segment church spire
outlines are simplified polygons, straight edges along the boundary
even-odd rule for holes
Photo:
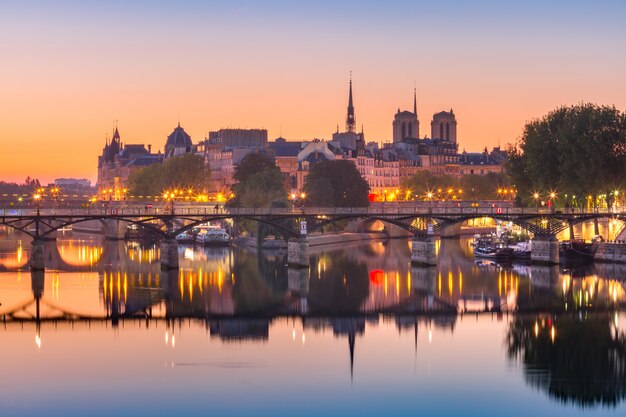
[[[355,339],[355,333],[351,330],[348,335],[349,348],[350,356],[350,373],[351,381],[353,380],[354,362]]]
[[[355,132],[356,126],[356,121],[353,102],[352,85],[352,75],[350,71],[349,94],[347,113],[346,124],[346,132]]]
[[[417,117],[417,113],[416,96],[416,89],[414,86],[414,107],[413,112],[416,117]]]

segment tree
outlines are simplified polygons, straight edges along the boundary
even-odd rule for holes
[[[566,193],[570,203],[574,203],[574,195],[581,199],[590,194],[593,201],[598,201],[595,197],[602,194],[607,196],[624,185],[626,174],[626,115],[614,107],[600,106],[593,104],[580,104],[575,106],[558,108],[540,119],[532,121],[525,126],[523,135],[516,147],[509,149],[509,160],[507,164],[507,170],[526,201],[531,202],[533,192],[546,193],[556,190],[562,202]]]
[[[510,181],[508,177],[503,174],[493,173],[489,173],[485,175],[464,175],[458,178],[445,174],[434,174],[429,171],[420,171],[403,182],[402,187],[409,190],[420,199],[427,199],[439,200],[443,199],[474,200],[489,200],[501,198],[496,191],[500,188],[510,186]]]
[[[369,194],[369,186],[357,169],[354,163],[346,160],[335,160],[331,161],[323,161],[312,165],[308,174],[305,180],[304,189],[307,196],[306,203],[308,206],[327,207],[365,207],[369,205],[368,192]]]
[[[459,184],[458,180],[450,175],[442,174],[435,174],[429,171],[424,170],[418,172],[411,177],[403,181],[402,188],[409,189],[420,198],[429,198],[428,195],[437,196],[441,197],[441,193],[445,194],[448,189],[453,188],[455,190],[459,188]]]
[[[287,197],[287,192],[284,185],[284,177],[280,170],[272,160],[261,155],[257,154],[248,154],[242,160],[235,169],[233,177],[237,182],[231,187],[235,197],[229,201],[228,205],[232,207],[269,207],[274,201],[286,201]]]
[[[177,188],[182,189],[192,189],[196,191],[207,191],[210,173],[201,157],[193,154],[187,154],[183,156],[170,158],[162,164],[153,164],[135,171],[130,174],[129,179],[129,189],[132,195],[160,195],[164,190]]]

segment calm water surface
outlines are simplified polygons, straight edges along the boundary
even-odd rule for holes
[[[440,265],[435,268],[411,268],[408,242],[404,239],[313,250],[310,270],[287,269],[283,255],[268,256],[238,249],[180,248],[181,270],[161,273],[155,246],[105,241],[95,236],[69,234],[48,244],[46,274],[31,274],[26,267],[30,245],[25,238],[4,230],[0,239],[0,356],[0,415],[108,416],[113,415],[372,415],[624,415],[626,392],[626,351],[623,267],[604,265],[569,269],[518,265],[505,267],[474,262],[468,241],[446,240],[439,245]]]

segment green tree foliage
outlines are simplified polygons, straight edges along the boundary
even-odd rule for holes
[[[308,206],[327,207],[365,207],[369,205],[368,192],[369,194],[369,186],[357,169],[354,163],[346,160],[335,160],[331,161],[322,161],[311,166],[310,171],[305,180],[304,189],[307,196],[306,203]]]
[[[509,149],[509,160],[507,164],[507,170],[527,203],[532,200],[532,193],[536,192],[545,193],[556,190],[561,198],[566,194],[580,196],[606,194],[623,187],[626,176],[626,115],[614,107],[600,106],[593,104],[582,104],[574,106],[558,108],[540,119],[532,121],[525,126],[523,135],[517,146]]]
[[[457,199],[470,200],[491,200],[501,198],[497,193],[498,188],[507,187],[510,185],[510,180],[504,174],[490,173],[483,175],[464,175],[459,178],[450,175],[442,174],[438,175],[428,171],[421,171],[403,182],[402,188],[406,190],[410,190],[410,194],[414,196],[418,199],[428,199],[428,195],[432,194],[432,199],[448,199],[455,195]],[[401,194],[401,198],[405,196]]]
[[[237,182],[233,185],[232,190],[234,194],[234,198],[229,201],[228,205],[232,207],[270,207],[273,202],[282,201],[286,201],[287,197],[287,193],[284,183],[284,177],[280,170],[272,160],[258,154],[248,154],[242,160],[235,169],[233,177]]]
[[[132,172],[129,178],[129,190],[131,194],[138,195],[160,195],[165,190],[178,188],[183,189],[192,189],[198,192],[207,191],[210,173],[201,157],[193,154],[187,154],[183,156],[170,158],[162,164],[154,164]]]

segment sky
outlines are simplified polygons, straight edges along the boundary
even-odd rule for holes
[[[430,121],[434,112],[453,109],[457,117],[460,150],[474,151],[518,141],[525,123],[563,105],[591,102],[626,109],[626,3],[622,1],[412,1],[236,1],[23,1],[0,4],[0,180],[23,181],[27,175],[48,182],[60,177],[97,178],[97,158],[117,122],[123,142],[152,144],[153,150],[162,149],[166,139],[179,121],[196,143],[210,131],[230,127],[267,129],[270,140],[282,135],[289,140],[329,139],[336,128],[345,126],[349,74],[352,70],[357,124],[363,127],[367,141],[391,141],[393,116],[398,108],[411,110],[413,90],[416,86],[420,136],[430,135]]]

